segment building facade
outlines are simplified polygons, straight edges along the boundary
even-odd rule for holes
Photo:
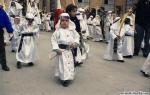
[[[97,9],[101,7],[105,7],[106,10],[116,10],[116,8],[122,10],[120,11],[125,12],[128,8],[134,4],[136,4],[134,3],[138,0],[60,0],[62,7],[63,8],[65,9],[67,5],[72,3],[78,6],[79,7],[85,7],[83,8],[87,7],[91,8],[95,8]],[[57,7],[57,0],[39,0],[39,5],[40,9],[43,9],[47,11],[52,11],[56,9]]]

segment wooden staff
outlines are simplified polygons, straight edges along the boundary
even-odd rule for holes
[[[124,15],[122,19],[120,24],[119,35],[120,37],[121,30],[124,24],[124,22],[128,15],[128,13],[124,14]]]
[[[72,0],[72,2],[75,6],[76,5],[74,0]]]

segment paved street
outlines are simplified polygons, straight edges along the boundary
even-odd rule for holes
[[[0,95],[120,95],[121,92],[126,91],[139,91],[150,92],[150,79],[144,78],[140,72],[140,69],[145,60],[146,59],[140,56],[139,57],[135,57],[132,59],[125,59],[126,63],[121,63],[103,60],[103,56],[105,52],[106,48],[106,44],[98,42],[94,42],[90,41],[88,42],[90,45],[90,50],[89,57],[85,64],[84,63],[82,67],[78,67],[76,71],[76,74],[74,82],[70,86],[66,88],[60,85],[56,79],[54,77],[55,68],[55,64],[53,60],[51,62],[48,58],[48,56],[51,51],[51,45],[50,41],[51,33],[41,32],[38,44],[38,50],[39,58],[34,67],[29,67],[25,66],[21,69],[17,69],[16,67],[16,63],[15,54],[11,53],[10,47],[8,46],[6,47],[7,55],[7,61],[9,66],[11,70],[10,72],[5,72],[0,69]],[[139,95],[143,95],[141,94],[136,94]]]

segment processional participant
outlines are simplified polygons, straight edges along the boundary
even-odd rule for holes
[[[52,46],[54,53],[55,51],[57,55],[56,60],[57,66],[56,70],[56,74],[55,75],[60,79],[63,86],[67,87],[74,78],[75,73],[74,64],[74,60],[72,52],[72,49],[77,48],[79,45],[79,35],[75,29],[75,25],[74,24],[70,19],[70,18],[69,14],[65,13],[62,13],[60,16],[60,18],[57,24],[56,25],[56,29],[51,38]]]
[[[37,45],[36,40],[38,36],[39,29],[38,25],[34,20],[34,15],[31,13],[27,13],[26,16],[26,21],[25,19],[24,23],[22,23],[21,27],[21,31],[17,34],[19,34],[18,41],[18,47],[16,55],[17,61],[17,68],[20,69],[22,68],[22,63],[28,64],[29,66],[33,66],[35,61],[36,61],[37,57]]]

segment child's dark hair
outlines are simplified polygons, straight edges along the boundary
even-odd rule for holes
[[[125,18],[124,24],[125,23],[126,24],[130,24],[130,19],[129,18]]]
[[[73,5],[74,4],[69,4],[66,8],[66,12],[69,13],[75,9],[77,9],[77,6]]]

